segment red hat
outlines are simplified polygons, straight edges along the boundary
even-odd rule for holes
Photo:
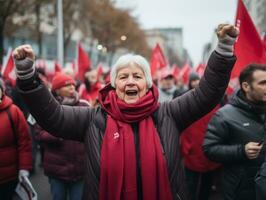
[[[168,77],[173,77],[174,79],[174,76],[172,70],[167,68],[165,68],[161,70],[160,73],[160,77],[159,75],[160,80],[164,79]]]
[[[75,81],[74,80],[71,76],[61,73],[57,73],[54,77],[52,81],[52,91],[54,91],[62,87],[69,85],[75,85]]]

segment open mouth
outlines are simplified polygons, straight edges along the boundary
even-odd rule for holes
[[[127,96],[133,96],[131,97],[137,96],[138,92],[137,90],[128,90],[125,92]]]

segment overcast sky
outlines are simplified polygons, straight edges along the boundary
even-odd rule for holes
[[[237,0],[117,0],[118,5],[122,7],[130,7],[134,9],[133,15],[136,16],[143,29],[152,28],[181,27],[183,28],[184,46],[188,51],[195,65],[200,61],[204,44],[210,41],[212,36],[213,31],[219,23],[230,22],[228,23],[234,23],[237,3]]]

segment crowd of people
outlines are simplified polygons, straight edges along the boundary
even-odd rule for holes
[[[17,80],[15,88],[9,88],[8,83],[1,79],[0,87],[0,197],[6,200],[11,200],[17,183],[34,172],[36,152],[36,147],[40,147],[44,172],[48,179],[53,200],[108,200],[190,200],[208,200],[212,190],[218,191],[224,200],[245,200],[256,199],[254,179],[266,155],[263,146],[266,123],[266,65],[250,64],[242,71],[239,77],[240,88],[229,98],[225,93],[236,58],[234,55],[233,46],[239,34],[238,28],[228,24],[220,24],[217,29],[218,45],[211,55],[202,78],[194,72],[190,74],[188,85],[181,84],[170,70],[163,70],[156,83],[152,78],[149,63],[140,55],[128,54],[121,56],[111,68],[110,79],[105,82],[97,76],[97,71],[93,69],[84,73],[84,82],[75,81],[73,74],[66,71],[57,73],[49,83],[44,72],[34,66],[35,54],[30,45],[21,45],[13,51]]]

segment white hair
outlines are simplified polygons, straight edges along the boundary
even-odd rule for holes
[[[119,58],[114,65],[111,70],[110,76],[110,80],[112,87],[116,88],[115,83],[115,78],[116,80],[118,70],[127,66],[131,64],[137,64],[143,71],[147,82],[148,88],[151,88],[153,83],[152,80],[150,68],[149,64],[145,58],[143,56],[131,54],[127,54],[120,57]]]

